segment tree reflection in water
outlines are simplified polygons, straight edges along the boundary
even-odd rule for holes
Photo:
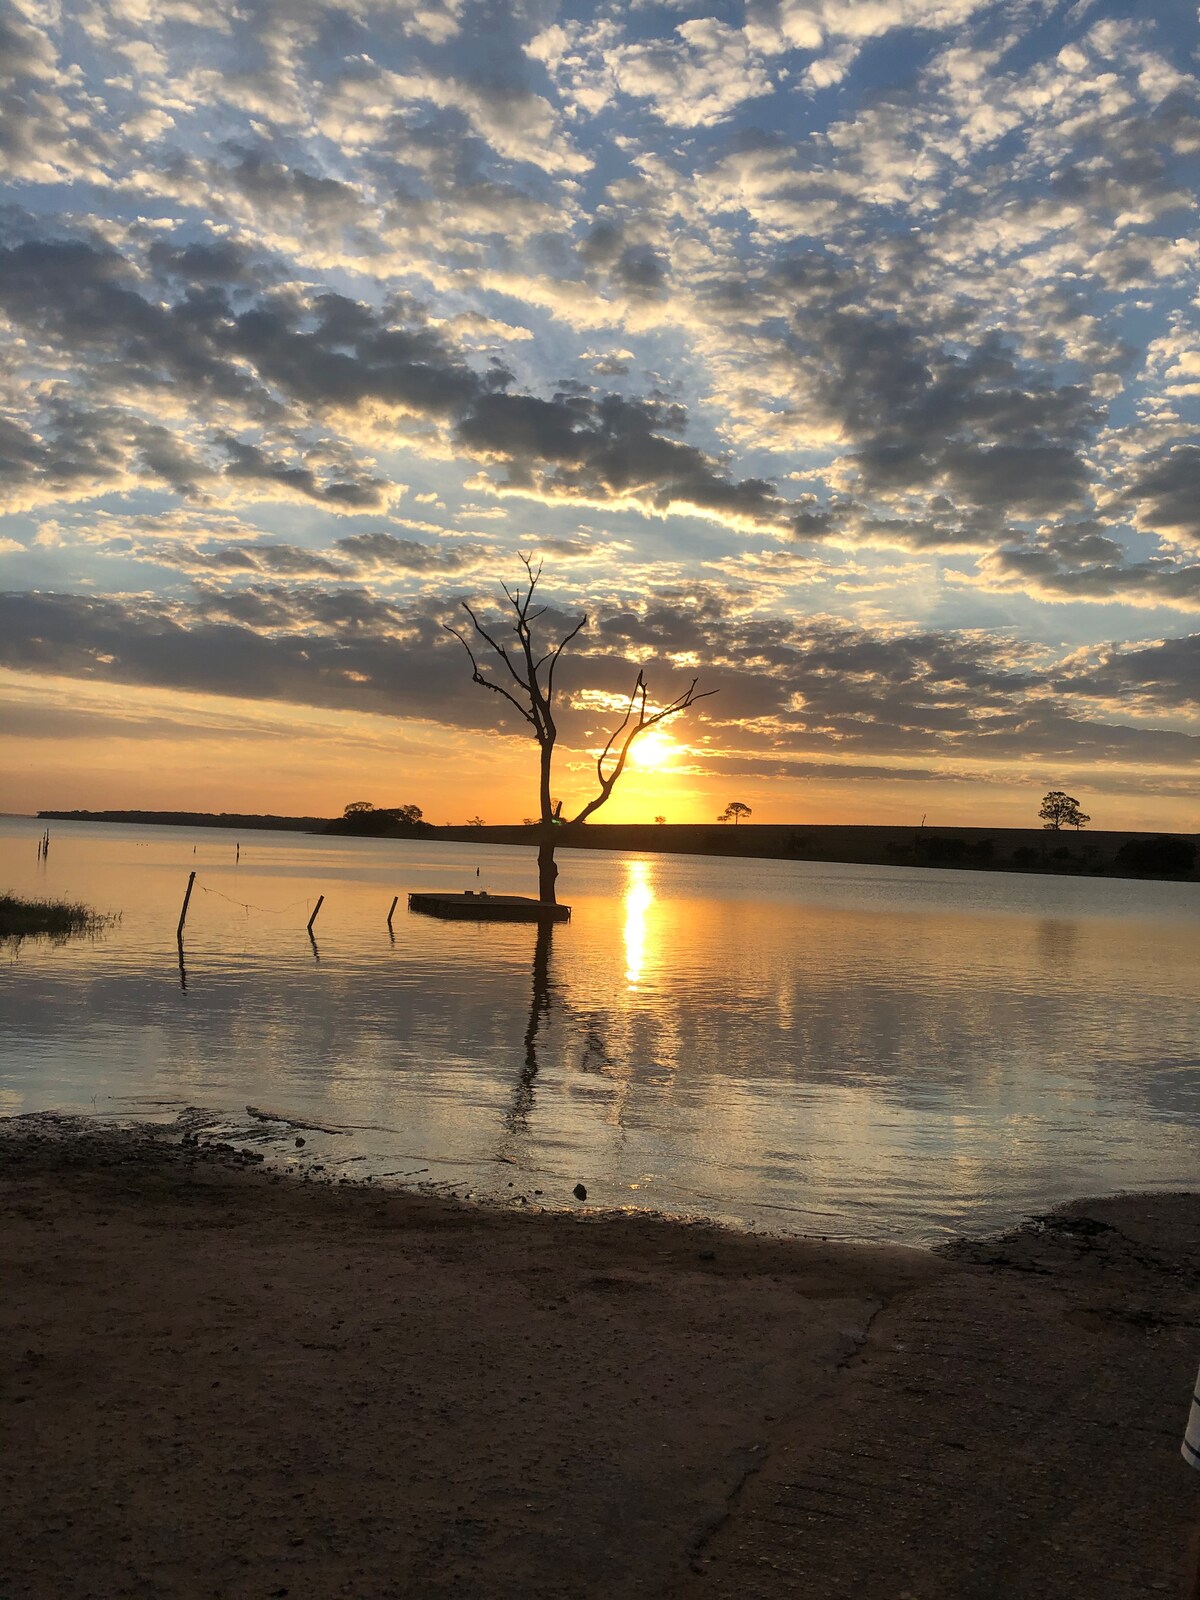
[[[546,922],[538,925],[531,967],[531,988],[528,1018],[523,1038],[523,1059],[512,1101],[504,1114],[503,1124],[508,1134],[526,1131],[534,1105],[536,1080],[539,1069],[539,1038],[544,1048],[544,1037],[554,1013],[570,1018],[583,1044],[577,1070],[607,1074],[615,1066],[603,1034],[607,1016],[573,1006],[555,989],[551,961],[555,924]]]
[[[535,1081],[538,1069],[537,1036],[544,1022],[548,1022],[551,1010],[550,961],[554,924],[548,920],[538,924],[532,964],[530,1009],[524,1037],[524,1058],[512,1104],[505,1116],[505,1127],[511,1132],[525,1128],[533,1105]]]

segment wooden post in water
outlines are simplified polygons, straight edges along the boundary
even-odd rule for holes
[[[387,919],[387,925],[390,931],[392,929],[392,925],[394,913],[399,899],[398,895],[394,897]]]
[[[323,904],[324,897],[323,894],[319,896],[311,916],[307,925],[307,930],[311,937],[313,924]]]
[[[177,940],[182,940],[184,926],[196,876],[195,870],[190,872],[177,929]]]

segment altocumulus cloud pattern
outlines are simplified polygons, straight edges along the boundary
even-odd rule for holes
[[[1200,475],[1196,210],[1200,112],[1195,9],[1021,0],[754,0],[726,5],[473,4],[473,0],[250,0],[236,8],[175,0],[101,0],[79,8],[17,0],[4,23],[0,312],[6,331],[0,387],[0,665],[26,685],[67,678],[399,716],[454,730],[492,727],[497,710],[472,691],[442,625],[462,595],[488,594],[522,548],[543,552],[556,606],[593,610],[585,647],[569,666],[566,738],[585,745],[597,713],[643,660],[665,693],[704,667],[707,722],[691,770],[712,780],[995,783],[1048,771],[1101,793],[1191,796],[1199,747]]]

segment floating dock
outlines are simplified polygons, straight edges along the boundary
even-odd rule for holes
[[[514,895],[490,894],[485,891],[460,892],[411,892],[407,898],[410,911],[446,918],[512,922],[564,922],[570,920],[571,907]]]

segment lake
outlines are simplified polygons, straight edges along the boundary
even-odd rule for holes
[[[552,929],[440,921],[407,912],[407,891],[434,888],[536,893],[535,855],[529,849],[52,822],[49,860],[36,861],[37,821],[0,820],[0,890],[81,900],[122,920],[97,938],[0,944],[0,1115],[54,1109],[118,1119],[172,1119],[187,1107],[192,1124],[327,1180],[350,1176],[505,1202],[565,1206],[581,1181],[590,1203],[714,1217],[744,1228],[918,1243],[995,1229],[1078,1194],[1200,1186],[1200,892],[1195,885],[562,850],[559,897],[573,906],[572,922]],[[174,934],[189,871],[197,871],[181,966]],[[310,939],[304,927],[319,894],[326,896]]]

